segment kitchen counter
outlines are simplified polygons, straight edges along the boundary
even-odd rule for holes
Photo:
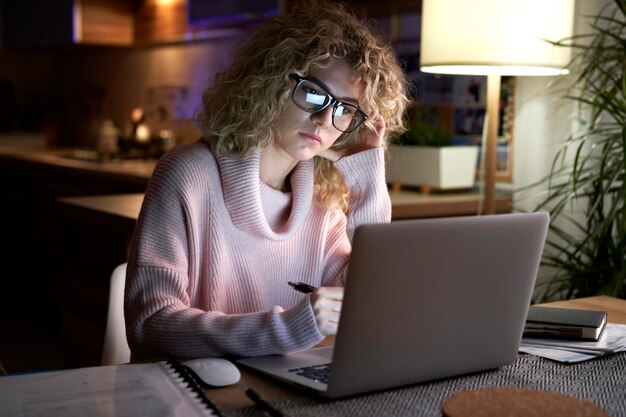
[[[22,146],[0,146],[0,162],[18,164],[22,166],[40,166],[57,171],[70,172],[88,179],[88,177],[120,181],[141,186],[146,186],[156,164],[156,160],[123,160],[119,159],[99,161],[92,156],[92,151],[88,151],[77,149],[49,148],[34,146],[30,147]]]
[[[156,160],[110,160],[100,161],[89,151],[77,149],[53,149],[30,147],[0,146],[0,161],[6,161],[28,166],[38,165],[59,171],[64,171],[85,178],[94,178],[115,180],[142,187],[146,186],[156,164]],[[426,217],[470,215],[478,213],[480,202],[480,195],[476,192],[465,192],[423,195],[413,190],[390,191],[393,208],[393,219],[400,219]],[[511,211],[511,195],[497,195],[496,211],[499,213]],[[91,202],[97,206],[101,204],[105,212],[108,207],[114,207],[120,203],[120,196],[111,198],[107,197]],[[81,206],[77,200],[76,205]]]
[[[389,192],[392,205],[392,220],[420,218],[476,215],[480,213],[482,206],[482,197],[480,193],[476,191],[467,191],[423,194],[417,191],[410,189],[404,190],[390,190]],[[501,193],[496,195],[496,213],[507,213],[512,211],[512,198],[510,193]]]
[[[25,165],[37,165],[71,173],[77,176],[112,180],[115,180],[145,188],[156,164],[156,160],[116,160],[98,161],[93,151],[86,151],[77,149],[13,148],[0,147],[0,160],[11,161]],[[480,207],[481,195],[477,192],[461,192],[423,195],[416,191],[408,190],[390,191],[394,219],[468,215],[477,214]],[[111,207],[128,207],[121,196],[110,197],[104,196],[99,199],[88,199],[90,207],[86,207],[97,211],[101,206],[105,212]],[[511,195],[505,194],[496,196],[496,213],[510,212],[512,208]],[[80,199],[75,201],[76,206],[81,206]],[[112,194],[127,193],[127,191],[112,192]],[[102,193],[86,193],[89,195]]]
[[[57,199],[63,210],[84,221],[100,224],[110,224],[111,226],[124,225],[132,230],[139,214],[144,195],[140,193],[127,194],[66,197]],[[480,202],[480,194],[474,193],[432,195],[422,195],[413,191],[389,191],[392,204],[392,217],[394,220],[414,218],[470,215],[477,214]],[[497,212],[502,213],[511,211],[511,198],[507,195],[502,195],[497,198]]]

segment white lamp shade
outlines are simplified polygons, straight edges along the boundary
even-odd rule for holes
[[[566,67],[570,59],[570,48],[554,46],[545,40],[558,41],[572,36],[574,13],[574,0],[423,0],[420,59],[422,71],[442,74],[505,75],[556,75],[567,72]]]

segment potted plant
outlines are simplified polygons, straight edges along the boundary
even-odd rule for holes
[[[626,0],[616,0],[591,19],[592,33],[573,37],[556,43],[561,46],[573,48],[574,54],[570,68],[575,71],[572,85],[565,89],[565,98],[576,101],[579,129],[567,139],[555,159],[549,175],[531,188],[547,189],[546,197],[537,205],[536,210],[549,210],[552,220],[541,267],[550,273],[537,285],[541,292],[538,301],[589,296],[601,294],[626,298],[626,77]]]
[[[469,188],[474,187],[478,153],[478,146],[451,146],[451,133],[447,128],[439,124],[416,119],[409,124],[409,129],[393,140],[389,150],[389,157],[387,163],[387,181],[396,189],[403,185],[414,186],[419,186],[425,194],[432,188],[444,190],[448,189]]]

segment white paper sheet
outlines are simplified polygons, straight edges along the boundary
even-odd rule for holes
[[[519,350],[521,352],[533,354],[562,362],[578,362],[588,360],[602,355],[624,351],[626,351],[626,325],[618,324],[608,323],[598,341],[577,341],[557,339],[523,338]]]

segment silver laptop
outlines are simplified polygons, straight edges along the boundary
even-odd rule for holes
[[[387,224],[363,225],[355,233],[340,322],[334,347],[324,347],[282,355],[240,359],[239,363],[277,378],[313,390],[323,396],[334,398],[359,394],[495,368],[513,362],[516,358],[548,228],[549,216],[546,212],[396,221]],[[330,364],[330,374],[326,376],[323,364]]]

